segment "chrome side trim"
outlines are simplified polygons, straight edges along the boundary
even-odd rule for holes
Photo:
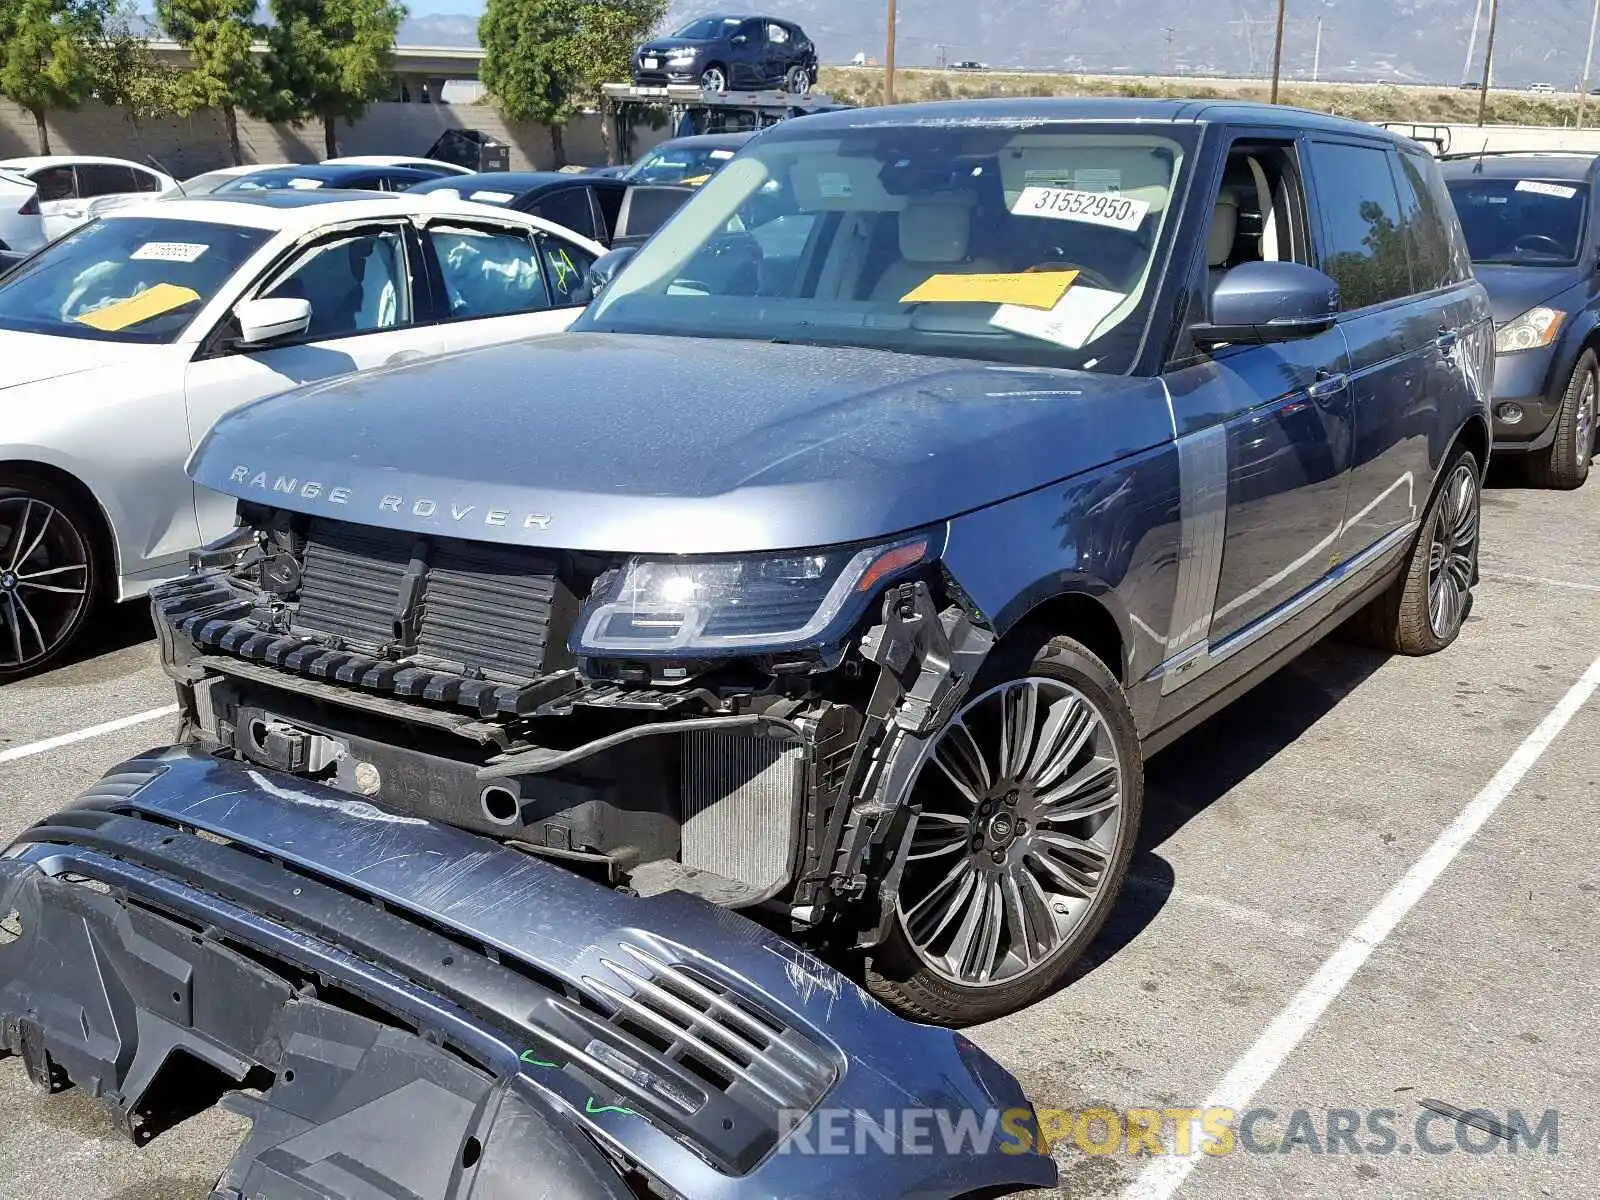
[[[1216,425],[1177,440],[1179,460],[1180,488],[1180,545],[1174,606],[1166,646],[1169,660],[1184,654],[1204,637],[1212,622],[1226,531],[1228,472],[1226,426]]]
[[[1414,521],[1392,531],[1277,608],[1213,646],[1202,644],[1166,660],[1154,674],[1162,678],[1162,694],[1168,694],[1258,641],[1333,592],[1357,574],[1407,542],[1421,523]]]

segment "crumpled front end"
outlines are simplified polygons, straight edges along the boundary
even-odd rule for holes
[[[387,811],[333,790],[176,749],[127,762],[72,807],[27,831],[0,862],[0,1051],[20,1055],[29,1075],[49,1092],[74,1083],[104,1102],[138,1144],[217,1100],[251,1118],[253,1129],[217,1187],[220,1197],[511,1197],[538,1179],[564,1197],[949,1196],[1051,1185],[1053,1164],[1003,1136],[1000,1116],[1028,1105],[1014,1079],[958,1035],[901,1021],[812,956],[740,917],[678,892],[641,900],[458,829]],[[880,1138],[817,1139],[806,1131],[831,1113],[886,1115],[913,1110],[947,1114],[942,1125],[979,1133],[891,1150]]]

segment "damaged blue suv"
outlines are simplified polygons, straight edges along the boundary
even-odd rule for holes
[[[755,139],[631,259],[606,263],[599,293],[571,334],[344,377],[228,415],[192,460],[194,480],[240,500],[237,531],[199,554],[195,573],[154,593],[155,617],[192,750],[247,764],[262,779],[464,829],[641,897],[692,892],[861,971],[868,989],[901,1014],[956,1025],[1011,1013],[1059,986],[1118,901],[1140,825],[1144,760],[1345,621],[1393,653],[1431,654],[1458,637],[1476,582],[1480,485],[1489,452],[1493,324],[1442,181],[1423,149],[1370,126],[1278,107],[1184,102],[1025,100],[848,111],[786,122]]]

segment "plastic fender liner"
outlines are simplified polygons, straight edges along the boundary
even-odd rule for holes
[[[329,789],[177,749],[124,763],[74,806],[27,830],[0,863],[0,1040],[48,1090],[75,1083],[110,1105],[139,1142],[235,1088],[223,1103],[252,1117],[254,1130],[219,1187],[221,1197],[501,1197],[519,1180],[550,1179],[578,1200],[633,1196],[642,1179],[658,1194],[719,1200],[756,1195],[950,1197],[1053,1185],[1055,1164],[994,1132],[1001,1114],[1029,1106],[1014,1078],[957,1034],[902,1021],[803,950],[744,919],[683,894],[630,897],[463,831],[393,814]],[[989,1126],[992,1137],[893,1153],[872,1137],[842,1153],[798,1152],[794,1123],[806,1114],[895,1114],[913,1110]],[[215,1083],[174,1104],[166,1074],[199,1063]]]

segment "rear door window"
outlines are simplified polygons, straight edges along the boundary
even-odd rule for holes
[[[1308,151],[1320,200],[1323,238],[1322,269],[1340,285],[1343,310],[1351,311],[1385,303],[1411,294],[1413,289],[1397,190],[1387,151],[1378,147],[1341,143],[1312,141]]]
[[[1400,169],[1400,200],[1405,219],[1404,232],[1416,288],[1420,292],[1449,286],[1464,279],[1469,268],[1458,252],[1461,240],[1454,212],[1446,197],[1442,208],[1429,180],[1437,171],[1425,155],[1404,151],[1396,156]]]
[[[462,226],[432,226],[425,232],[438,261],[451,319],[471,319],[545,310],[553,306],[533,239],[519,231]]]
[[[548,220],[583,236],[592,238],[595,234],[593,216],[587,188],[573,187],[560,190],[539,199],[531,208],[532,215]]]
[[[77,166],[79,195],[84,198],[108,195],[133,193],[139,190],[134,172],[130,167],[113,164],[87,163]]]

